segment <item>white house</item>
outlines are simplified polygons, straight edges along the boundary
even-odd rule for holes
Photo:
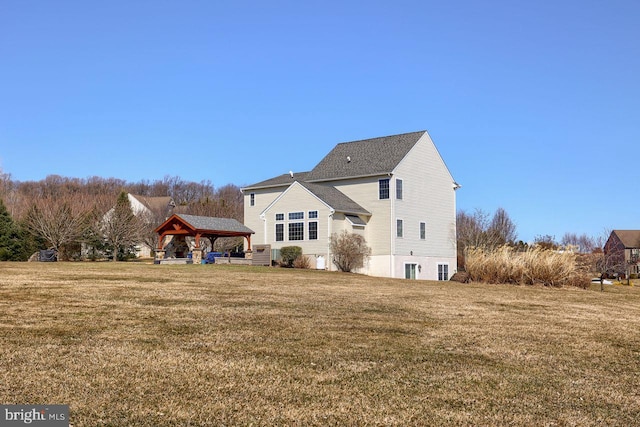
[[[331,235],[345,230],[363,235],[373,252],[361,273],[383,277],[438,280],[447,280],[457,269],[456,246],[456,190],[460,187],[455,181],[426,131],[416,132],[344,143],[340,143],[309,172],[284,174],[243,188],[244,198],[244,224],[256,232],[252,244],[270,244],[275,250],[285,246],[301,246],[305,255],[319,259],[328,269],[333,269],[329,240]]]
[[[153,197],[149,196],[144,196],[127,193],[128,198],[133,214],[139,217],[144,215],[148,216],[150,220],[161,223],[173,213],[175,213],[176,205],[172,198],[168,196]],[[139,242],[135,247],[136,257],[151,257],[154,250],[147,242]],[[104,219],[108,220],[113,213],[114,207],[104,215]]]

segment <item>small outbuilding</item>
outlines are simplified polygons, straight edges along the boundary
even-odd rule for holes
[[[210,217],[181,214],[173,214],[163,223],[155,229],[159,236],[155,259],[158,264],[165,256],[166,236],[194,237],[194,246],[191,250],[193,264],[200,264],[202,259],[202,251],[201,240],[204,236],[212,241],[220,237],[244,237],[247,241],[246,248],[251,248],[251,236],[254,232],[235,219]]]

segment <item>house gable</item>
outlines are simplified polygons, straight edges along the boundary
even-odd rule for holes
[[[625,248],[629,249],[636,248],[640,248],[640,230],[612,230],[612,236],[615,235],[620,242]]]

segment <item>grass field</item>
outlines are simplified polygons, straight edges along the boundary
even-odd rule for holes
[[[72,426],[353,425],[414,425],[627,426],[640,424],[640,286],[606,286],[605,291],[589,290],[394,280],[328,272],[225,266],[159,266],[137,263],[0,263],[0,404],[70,404]]]

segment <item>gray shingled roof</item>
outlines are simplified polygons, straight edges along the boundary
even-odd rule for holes
[[[360,214],[371,215],[371,213],[337,189],[335,187],[326,185],[316,184],[305,182],[300,182],[300,184],[306,188],[319,198],[338,212]]]
[[[236,220],[229,218],[222,218],[177,214],[180,218],[197,230],[210,230],[243,233],[253,234],[255,232]]]
[[[359,216],[351,215],[345,215],[346,218],[354,225],[361,226],[365,226],[366,224]]]
[[[290,174],[285,174],[263,181],[259,182],[243,188],[245,190],[249,190],[257,188],[264,188],[273,187],[288,186],[295,181],[301,181],[305,180],[309,172],[296,172],[292,178]]]
[[[312,182],[345,178],[364,176],[382,175],[392,172],[426,131],[415,132],[351,142],[340,143],[326,156],[315,167],[306,177],[306,181]]]

